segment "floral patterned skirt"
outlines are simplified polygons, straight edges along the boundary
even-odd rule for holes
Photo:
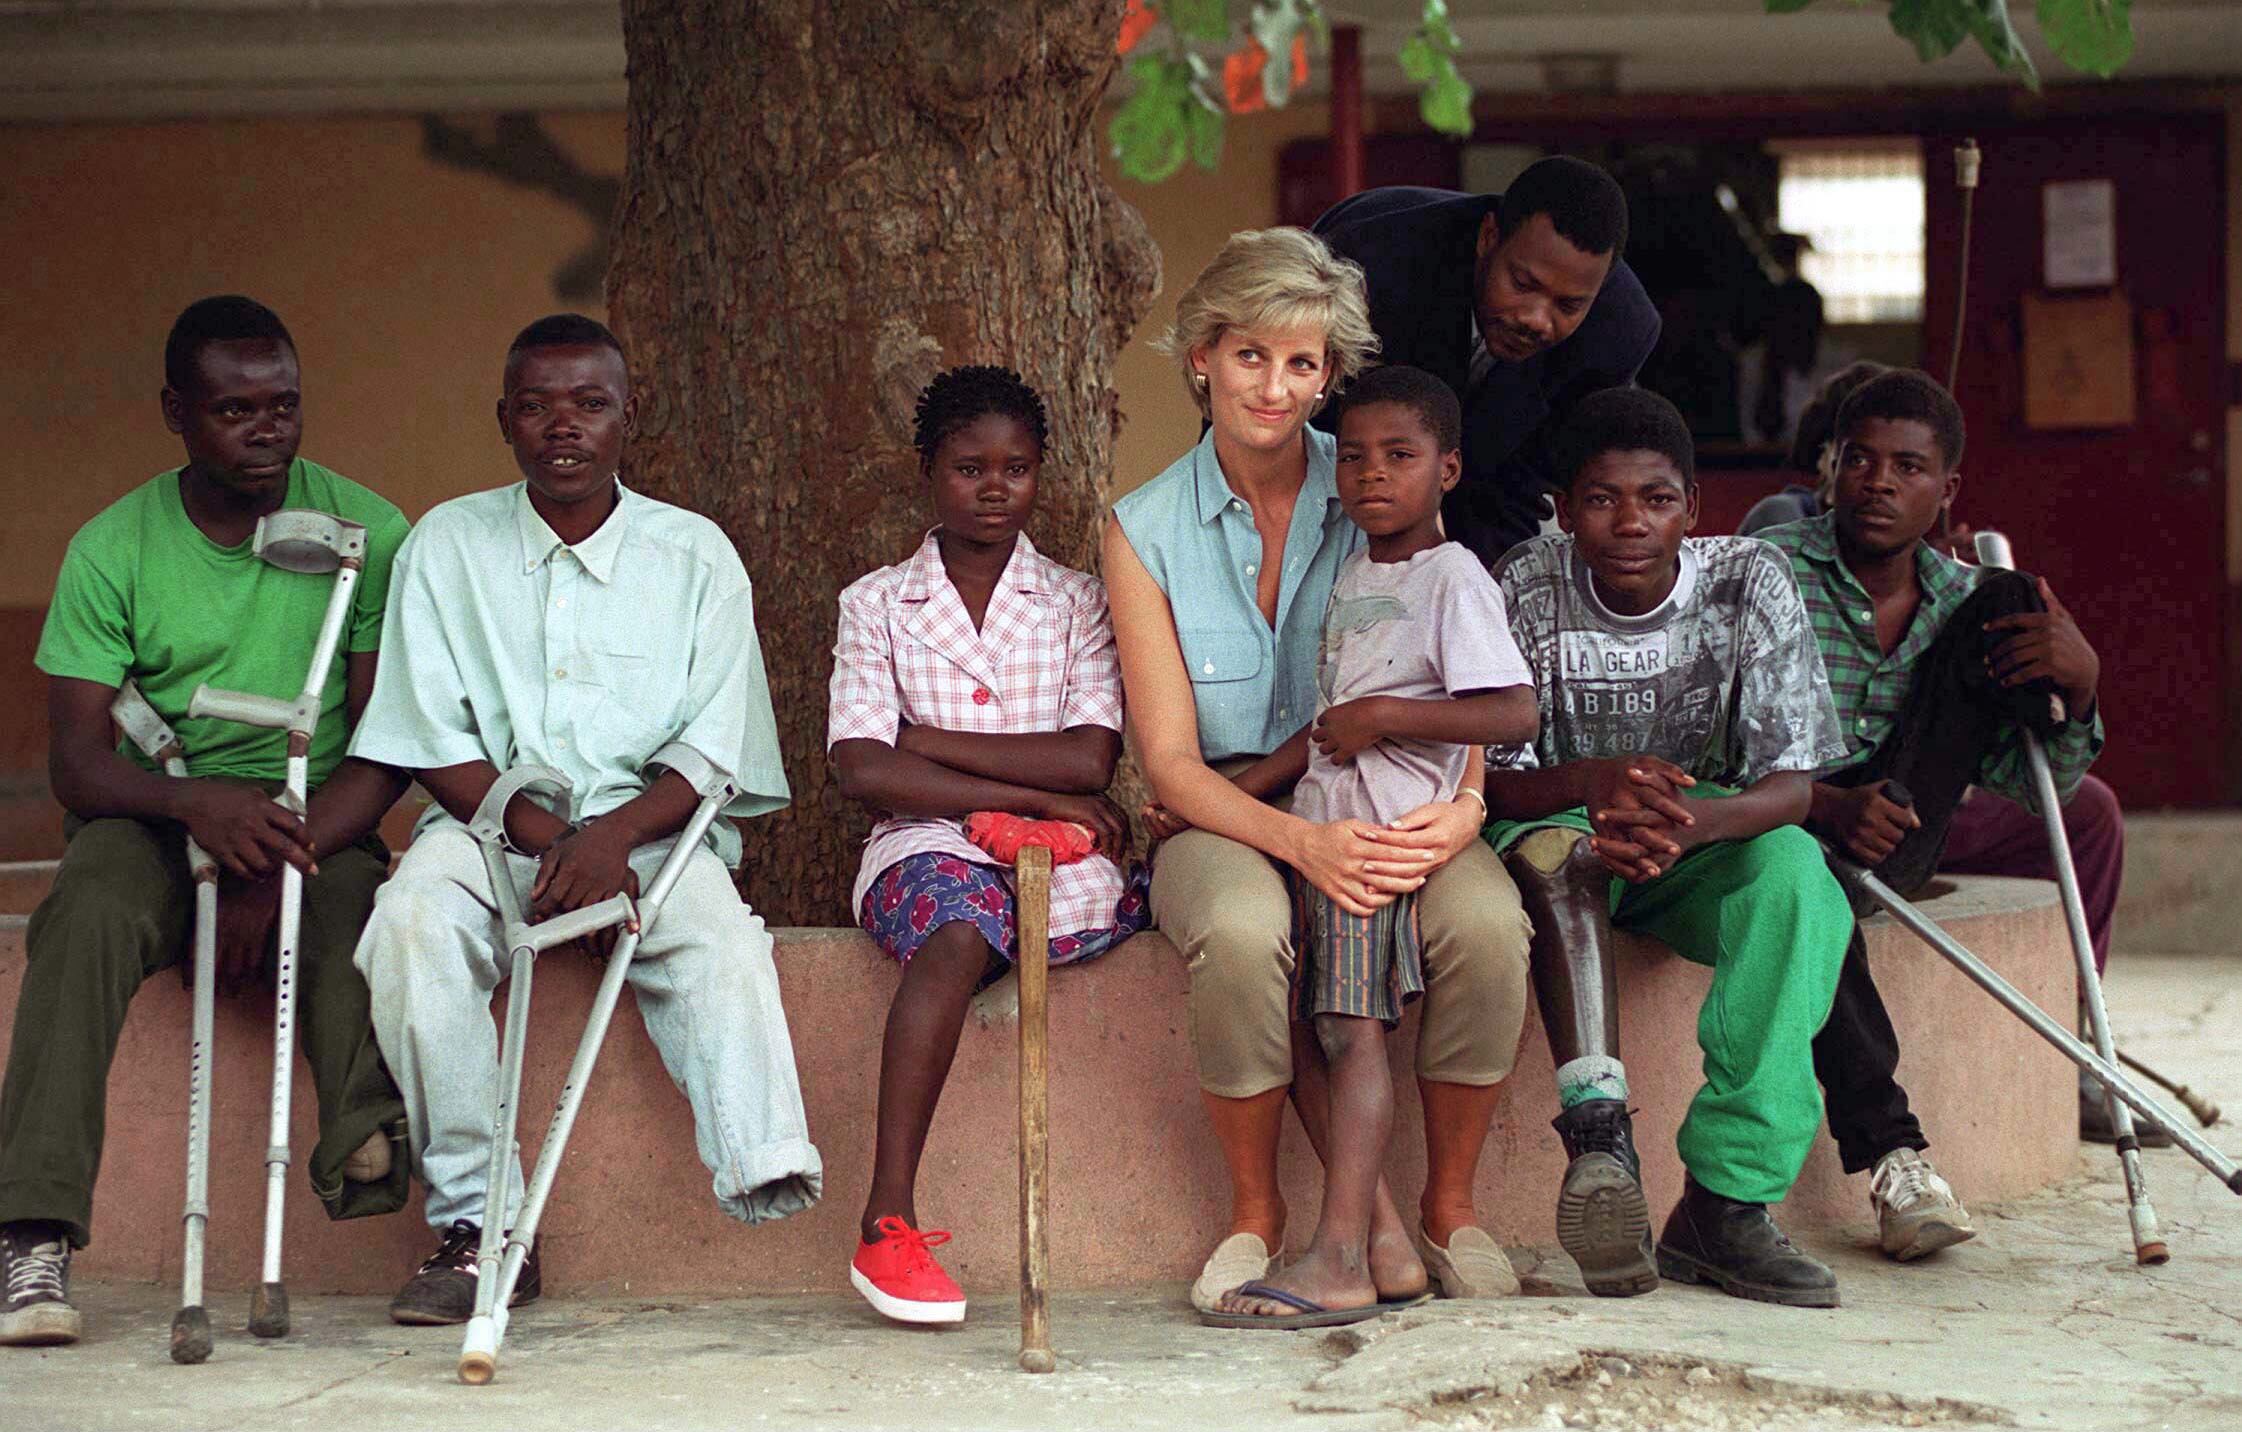
[[[929,852],[909,856],[882,870],[865,892],[859,922],[884,952],[903,964],[942,926],[958,922],[972,923],[995,955],[989,978],[993,981],[1018,955],[1012,871],[1005,867],[979,864],[952,855]],[[1102,954],[1149,926],[1149,869],[1141,863],[1131,863],[1111,926],[1052,936],[1048,946],[1050,965],[1081,963]]]

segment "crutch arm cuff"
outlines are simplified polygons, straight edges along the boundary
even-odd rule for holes
[[[134,682],[128,678],[119,688],[110,708],[111,717],[129,741],[152,760],[162,762],[167,753],[177,754],[179,743],[175,733],[154,709]]]
[[[566,803],[571,793],[571,785],[566,775],[552,768],[533,765],[512,767],[498,777],[479,804],[469,824],[469,833],[479,841],[513,851],[506,832],[506,813],[514,798],[532,790],[546,791]]]
[[[689,784],[696,794],[704,798],[721,792],[728,799],[733,789],[730,775],[717,767],[708,757],[693,747],[682,742],[672,741],[659,748],[646,762],[646,767],[661,766],[675,772]]]

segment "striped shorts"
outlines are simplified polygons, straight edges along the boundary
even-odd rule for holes
[[[1422,994],[1425,988],[1421,941],[1414,894],[1405,894],[1367,918],[1341,910],[1304,878],[1289,870],[1286,876],[1292,904],[1296,965],[1293,988],[1294,1019],[1305,1021],[1324,1013],[1379,1019],[1389,1028],[1397,1024],[1404,1006]]]

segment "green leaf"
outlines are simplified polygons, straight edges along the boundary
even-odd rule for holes
[[[2133,56],[2134,36],[2130,20],[2131,0],[2037,0],[2037,16],[2042,33],[2057,56],[2076,69],[2105,78],[2114,74]]]
[[[1469,137],[1473,127],[1471,112],[1473,90],[1450,63],[1424,92],[1420,101],[1420,112],[1426,123],[1437,131],[1459,137]]]
[[[1214,172],[1219,166],[1226,130],[1226,117],[1222,111],[1199,104],[1194,104],[1185,112],[1191,158],[1203,171]]]
[[[1108,132],[1112,152],[1125,176],[1146,183],[1157,183],[1171,176],[1183,165],[1192,146],[1190,114],[1200,108],[1191,91],[1192,69],[1186,62],[1158,55],[1145,55],[1131,61],[1128,69],[1137,82],[1135,92],[1117,109]]]
[[[1165,0],[1160,6],[1161,12],[1178,35],[1186,39],[1219,44],[1227,39],[1232,29],[1227,0]]]
[[[1267,53],[1268,59],[1262,70],[1263,97],[1270,108],[1281,108],[1289,101],[1292,87],[1292,66],[1291,51],[1294,38],[1309,19],[1301,0],[1258,0],[1247,22],[1247,29]]]
[[[2040,86],[2037,71],[2010,20],[2006,0],[1961,0],[1970,34],[1976,38],[1981,49],[2003,70],[2015,74],[2027,87],[2037,91]]]
[[[1889,15],[1890,28],[1914,45],[1921,60],[1927,63],[1940,59],[1953,52],[1971,33],[1966,7],[1972,0],[1892,0]]]
[[[1442,67],[1442,56],[1438,55],[1421,32],[1413,35],[1401,48],[1398,59],[1405,76],[1413,85],[1424,85],[1430,83]]]

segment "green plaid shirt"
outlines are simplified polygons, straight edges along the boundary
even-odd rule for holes
[[[1849,754],[1832,769],[1844,769],[1870,757],[1889,738],[1910,684],[1914,666],[1975,587],[1985,569],[1957,562],[1920,543],[1916,551],[1921,603],[1900,644],[1886,656],[1877,639],[1872,600],[1840,558],[1832,513],[1763,530],[1753,535],[1778,547],[1789,560],[1818,642]],[[2071,722],[2046,750],[2060,799],[2068,802],[2105,740],[2099,711],[2090,723]],[[2030,779],[2019,730],[2011,724],[1983,757],[1975,783],[2029,805]]]

